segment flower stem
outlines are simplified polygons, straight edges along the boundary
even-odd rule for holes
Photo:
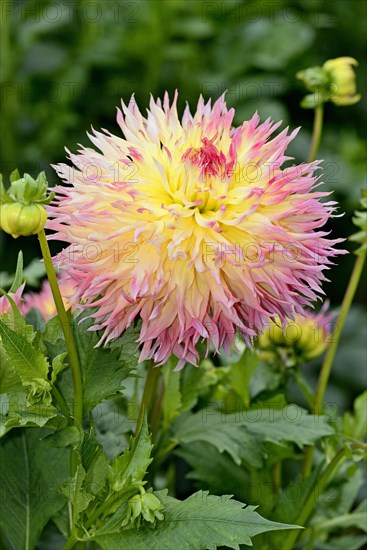
[[[326,484],[329,480],[334,470],[342,459],[344,458],[346,452],[346,448],[344,447],[337,453],[319,478],[315,480],[313,488],[302,509],[294,521],[296,525],[304,526],[313,510],[315,504]],[[291,530],[286,538],[285,543],[282,547],[282,550],[292,550],[301,532],[300,530]]]
[[[323,114],[324,112],[323,103],[315,108],[315,113],[313,131],[312,135],[311,146],[308,159],[308,162],[312,162],[315,160],[318,149],[320,143],[323,125]]]
[[[81,427],[83,418],[83,391],[82,378],[78,355],[72,333],[72,330],[69,318],[66,312],[58,284],[55,270],[52,261],[50,251],[44,229],[38,235],[40,246],[44,261],[47,275],[60,322],[64,335],[70,364],[72,372],[73,385],[74,389],[73,415],[75,424]],[[71,455],[71,475],[73,476],[77,470],[78,459],[77,455],[72,450]]]
[[[282,484],[281,480],[282,476],[282,466],[281,462],[277,462],[279,463],[274,464],[272,470],[272,486],[273,494],[275,497],[280,494],[279,493],[281,489],[281,484]]]
[[[135,433],[136,436],[139,432],[143,423],[144,413],[148,416],[150,411],[152,400],[155,394],[160,372],[160,368],[154,367],[152,362],[149,362],[147,368],[147,372],[145,384],[142,399],[139,410],[138,418]]]
[[[362,252],[357,256],[349,283],[343,299],[339,316],[336,325],[335,336],[328,349],[321,369],[317,386],[316,394],[313,406],[313,414],[322,414],[324,396],[329,378],[334,359],[340,339],[341,334],[349,311],[353,301],[363,269],[366,258],[366,252]],[[302,472],[304,476],[308,476],[311,470],[314,448],[314,446],[309,446],[306,450]]]

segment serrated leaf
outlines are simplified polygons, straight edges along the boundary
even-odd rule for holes
[[[120,351],[120,355],[119,359],[123,361],[131,370],[135,368],[138,362],[139,353],[138,346],[137,342],[140,335],[141,326],[139,322],[136,326],[132,326],[125,330],[123,334],[117,339],[112,341],[107,345],[107,349],[117,349]]]
[[[112,464],[111,481],[115,490],[119,490],[129,483],[141,482],[144,478],[148,467],[152,460],[150,457],[153,446],[148,431],[147,419],[145,415],[140,432],[136,437],[132,438],[128,449],[120,456],[115,458]]]
[[[84,486],[84,482],[86,475],[84,468],[80,465],[79,465],[74,476],[61,490],[61,491],[72,504],[73,516],[73,521],[74,525],[78,524],[80,520],[80,516],[87,508],[90,502],[96,497],[88,492]]]
[[[128,377],[131,371],[137,364],[137,343],[132,341],[136,332],[134,328],[127,329],[119,342],[125,341],[124,348],[108,346],[104,347],[96,347],[100,337],[95,331],[88,331],[89,327],[93,324],[90,320],[79,323],[79,318],[72,321],[75,341],[79,357],[83,380],[84,400],[84,411],[89,412],[103,401],[119,394],[123,390],[122,381]],[[43,338],[49,357],[53,358],[67,351],[63,333],[58,316],[46,322]],[[72,407],[73,391],[71,369],[65,369],[60,372],[57,382],[58,387],[69,407]]]
[[[10,361],[2,347],[0,347],[0,394],[11,392],[21,391],[23,388],[22,383],[18,375],[11,366]]]
[[[261,442],[268,442],[281,445],[287,442],[293,443],[300,447],[313,443],[321,437],[334,433],[333,429],[326,423],[326,417],[309,415],[307,411],[295,405],[291,405],[280,410],[272,409],[262,409],[243,411],[233,414],[225,414],[214,409],[205,409],[180,420],[173,428],[174,438],[183,443],[191,443],[197,441],[206,441],[212,444],[221,452],[227,451],[238,465],[243,460],[256,467],[261,466]]]
[[[85,412],[92,410],[96,405],[104,400],[112,397],[122,391],[122,381],[129,375],[131,370],[137,363],[137,343],[132,343],[128,344],[128,332],[135,329],[127,329],[125,332],[125,346],[123,349],[117,348],[108,348],[96,347],[99,338],[96,332],[86,330],[94,323],[90,321],[74,325],[74,333],[82,370],[84,393],[84,406]]]
[[[0,448],[0,483],[2,490],[0,494],[1,511],[0,518],[0,527],[5,533],[13,548],[30,549],[34,547],[39,536],[46,523],[63,507],[66,501],[59,491],[59,487],[65,482],[68,476],[69,462],[68,451],[64,449],[55,449],[46,439],[40,439],[44,431],[35,428],[31,430],[24,430],[7,435]]]
[[[173,437],[177,442],[188,444],[203,441],[210,443],[221,453],[225,452],[229,453],[236,464],[240,464],[243,459],[256,469],[262,466],[261,440],[255,435],[249,432],[239,423],[233,418],[228,418],[228,422],[221,417],[231,417],[209,409],[205,409],[199,412],[178,419],[172,429]]]
[[[23,392],[12,393],[7,395],[3,394],[0,402],[2,406],[1,410],[3,414],[0,415],[0,437],[4,436],[7,432],[14,428],[31,427],[43,427],[47,425],[49,421],[57,417],[58,413],[57,409],[50,404],[47,405],[42,403],[38,404],[29,404],[27,401],[27,395]]]
[[[328,424],[326,416],[311,415],[304,409],[296,405],[292,404],[280,409],[262,409],[245,411],[243,414],[246,427],[252,432],[257,434],[266,441],[281,445],[285,442],[290,442],[295,444],[301,448],[306,445],[310,445],[322,437],[334,434],[334,429]]]
[[[2,339],[3,346],[12,367],[19,376],[23,383],[39,378],[46,380],[49,367],[48,361],[41,351],[35,350],[25,337],[13,331],[4,323],[0,319],[0,335]]]
[[[108,476],[111,469],[108,459],[97,439],[96,436],[94,427],[90,427],[88,433],[84,433],[84,437],[82,445],[82,464],[86,472],[85,485],[88,492],[94,495],[100,495],[107,483]]]
[[[138,530],[130,529],[119,532],[108,532],[102,529],[97,533],[96,540],[104,550],[120,550],[123,544],[124,550],[171,550],[178,547],[182,550],[214,550],[221,546],[239,550],[239,544],[252,545],[251,538],[257,534],[265,531],[294,528],[294,526],[272,522],[263,518],[255,511],[255,507],[249,506],[234,500],[229,496],[213,496],[201,491],[191,496],[183,502],[168,496],[166,490],[153,493],[159,498],[164,507],[163,511],[164,519],[156,522],[154,529],[142,525]]]

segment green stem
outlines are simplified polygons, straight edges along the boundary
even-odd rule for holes
[[[54,385],[52,389],[52,392],[61,411],[66,418],[70,418],[70,413],[67,405],[64,398],[61,393],[55,385]]]
[[[294,369],[290,369],[290,373],[291,375],[297,383],[307,403],[311,410],[315,399],[315,395],[313,391],[304,377],[298,370]]]
[[[272,486],[273,494],[275,497],[279,494],[281,487],[282,470],[282,466],[281,462],[277,462],[279,463],[274,464],[272,470]]]
[[[38,236],[48,278],[58,314],[62,330],[64,334],[66,346],[68,351],[69,360],[72,372],[73,385],[74,389],[74,402],[73,406],[74,422],[80,426],[82,425],[83,415],[83,391],[82,378],[78,355],[72,333],[72,330],[69,318],[66,312],[58,284],[55,270],[53,265],[47,239],[43,229]]]
[[[335,468],[344,457],[346,452],[346,448],[343,448],[337,453],[319,478],[315,480],[313,488],[302,509],[293,523],[304,527],[314,507],[317,500],[331,476]],[[282,550],[292,550],[299,536],[302,531],[298,530],[291,530],[285,540]]]
[[[150,427],[152,436],[152,440],[155,444],[156,435],[159,427],[159,423],[161,415],[163,399],[164,398],[165,386],[162,377],[159,382],[158,397],[151,415],[151,420]]]
[[[147,367],[147,372],[145,384],[142,399],[140,406],[136,428],[135,435],[139,433],[143,422],[144,414],[146,413],[148,417],[151,407],[152,400],[155,394],[160,372],[160,370],[158,367],[154,367],[152,362],[150,362]]]
[[[336,330],[334,332],[335,336],[328,349],[321,369],[317,386],[316,394],[313,406],[313,414],[322,414],[323,406],[323,401],[333,362],[336,353],[340,338],[346,319],[354,298],[363,269],[366,258],[365,252],[358,255],[355,262],[353,270],[346,292],[344,296],[336,326]],[[304,476],[308,476],[311,470],[314,448],[314,446],[309,446],[306,450],[302,472]]]
[[[64,305],[58,284],[55,270],[53,265],[49,247],[44,229],[38,233],[39,241],[48,279],[57,311],[59,319],[64,335],[70,364],[72,372],[72,376],[74,392],[73,403],[73,414],[74,424],[78,427],[82,427],[83,415],[83,389],[81,372],[78,355],[72,333],[72,328],[67,314]],[[80,461],[80,456],[75,450],[70,449],[70,473],[73,478]],[[69,522],[73,523],[71,510],[69,510]],[[53,389],[56,399],[58,395],[58,390]],[[64,407],[60,407],[62,411]]]
[[[315,160],[318,149],[320,143],[323,125],[323,114],[324,112],[323,103],[315,108],[315,113],[313,131],[311,143],[310,151],[308,159],[308,162],[312,162]]]

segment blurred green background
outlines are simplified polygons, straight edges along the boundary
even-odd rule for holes
[[[359,190],[365,184],[366,162],[366,68],[367,2],[363,0],[219,0],[51,1],[1,2],[1,171],[6,178],[15,167],[34,175],[45,169],[51,185],[58,179],[49,164],[65,161],[64,145],[75,151],[78,143],[89,144],[85,133],[92,126],[120,133],[115,121],[116,107],[134,92],[142,110],[148,105],[150,93],[157,96],[179,89],[179,110],[183,110],[186,100],[194,107],[200,93],[214,99],[227,89],[227,103],[236,108],[236,123],[240,123],[257,111],[263,119],[270,116],[294,127],[302,125],[302,130],[289,151],[299,161],[306,161],[314,112],[302,110],[298,104],[305,93],[295,76],[297,71],[339,56],[354,56],[360,64],[357,70],[358,89],[364,97],[356,106],[341,108],[327,103],[325,132],[318,157],[325,159],[324,178],[327,189],[334,190],[345,216],[331,221],[334,236],[347,236],[354,231],[351,219],[353,210],[358,206]],[[336,369],[335,392],[344,395],[340,388],[347,386],[354,392],[364,383],[365,335],[362,331],[365,324],[364,309],[352,311],[353,325],[349,325],[350,336],[344,338],[355,358],[346,360],[356,366],[346,373],[342,350],[339,354],[340,367]],[[36,237],[15,240],[0,233],[0,271],[14,271],[18,249],[23,248],[26,264],[39,255]],[[340,303],[355,259],[352,254],[337,260],[339,264],[328,273],[332,283],[324,285],[334,307]],[[367,295],[362,284],[356,301],[362,302]]]

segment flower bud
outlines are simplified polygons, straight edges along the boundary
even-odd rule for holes
[[[330,96],[330,101],[337,105],[344,106],[356,104],[361,99],[361,95],[356,93],[356,79],[353,67],[358,65],[358,63],[354,58],[348,57],[340,57],[338,58],[329,60],[323,64],[323,68],[327,75],[328,75],[332,90],[334,90]]]
[[[2,183],[2,179],[0,174],[0,228],[9,233],[15,238],[39,233],[43,228],[47,219],[47,214],[43,205],[48,204],[52,200],[54,193],[47,194],[47,180],[44,172],[41,172],[35,181],[28,173],[21,178],[17,169],[10,176],[11,186],[6,190]]]
[[[140,494],[133,496],[128,502],[128,507],[126,515],[122,523],[122,527],[136,523],[138,527],[143,519],[150,523],[154,523],[156,519],[161,520],[165,519],[162,513],[163,506],[160,500],[150,491],[146,492],[142,486],[139,488]]]
[[[302,99],[301,106],[305,108],[314,108],[328,101],[330,101],[339,106],[353,105],[360,100],[361,95],[356,93],[356,79],[352,65],[358,65],[358,63],[354,58],[348,57],[341,57],[327,61],[321,66],[311,67],[296,74],[297,78],[302,81],[307,90],[313,92]]]
[[[319,356],[327,349],[331,332],[331,324],[333,315],[325,312],[329,304],[325,304],[319,313],[315,314],[306,310],[304,315],[296,315],[294,321],[290,320],[283,329],[279,320],[271,321],[269,326],[259,338],[258,342],[259,346],[262,350],[271,351],[279,355],[283,360],[286,356],[288,360],[287,366],[292,366],[303,361],[309,361]]]
[[[0,228],[6,232],[11,234],[14,238],[21,236],[27,236],[39,233],[43,228],[47,219],[47,214],[43,205],[39,204],[35,204],[25,205],[19,202],[0,204]]]

